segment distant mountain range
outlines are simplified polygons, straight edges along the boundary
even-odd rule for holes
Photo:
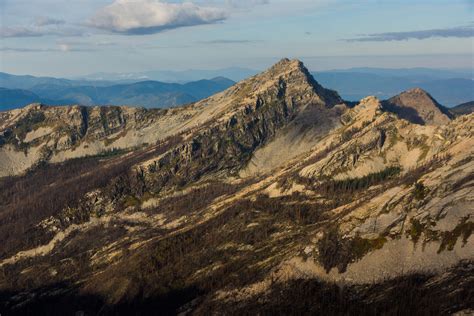
[[[153,80],[167,82],[183,83],[203,79],[211,79],[217,77],[225,77],[237,82],[259,73],[259,70],[236,67],[232,67],[214,70],[187,70],[181,71],[159,70],[142,72],[124,73],[98,73],[72,78],[73,80],[100,81],[132,81]],[[360,67],[358,68],[340,69],[318,72],[314,73],[355,74],[367,74],[385,77],[408,78],[413,81],[424,81],[440,79],[450,79],[454,78],[473,79],[473,73],[469,70],[452,70],[421,68],[404,68],[398,69],[382,68]]]
[[[73,79],[67,79],[47,77],[22,76],[0,73],[0,87],[5,88],[0,91],[0,111],[20,107],[33,102],[40,102],[55,105],[67,104],[98,105],[109,104],[164,108],[196,101],[223,90],[234,84],[234,81],[238,81],[256,74],[256,70],[235,67],[216,70],[157,71],[123,74],[99,73]],[[330,89],[337,90],[344,99],[350,101],[357,101],[368,95],[373,95],[381,99],[386,99],[403,91],[417,87],[424,89],[444,106],[451,107],[474,100],[474,84],[472,70],[445,70],[421,68],[401,69],[367,68],[351,68],[353,69],[324,71],[312,73],[317,81]]]
[[[74,102],[70,100],[55,100],[43,98],[32,92],[27,90],[17,89],[9,89],[0,87],[0,111],[3,111],[22,107],[29,104],[34,103],[43,103],[45,104],[56,105],[73,104]]]
[[[442,69],[420,68],[422,67],[414,68],[384,68],[362,67],[356,67],[358,68],[340,69],[330,70],[325,72],[340,73],[359,73],[372,74],[381,76],[392,77],[408,77],[414,79],[422,80],[437,79],[445,79],[458,78],[473,79],[474,75],[472,70],[466,69]]]
[[[16,75],[0,72],[0,87],[11,89],[17,89],[30,90],[36,86],[43,85],[54,85],[67,87],[80,86],[107,86],[128,83],[133,83],[139,80],[116,80],[112,81],[102,80],[84,80],[80,79],[76,80],[72,80],[63,78],[47,77],[39,77],[28,75]]]
[[[133,80],[137,81],[144,80],[152,80],[166,82],[183,83],[205,79],[211,79],[217,77],[224,77],[229,78],[234,81],[239,81],[245,79],[258,73],[258,71],[252,69],[236,67],[231,67],[215,70],[193,70],[175,71],[163,70],[129,73],[97,73],[74,78],[72,79],[85,80],[91,80],[95,81],[100,80],[112,81],[121,80]]]
[[[83,81],[74,81],[65,79],[47,78],[40,78],[28,76],[16,76],[3,74],[2,78],[9,78],[0,81],[0,86],[9,87],[0,89],[0,110],[6,110],[21,107],[34,102],[58,105],[74,104],[87,105],[104,105],[108,104],[121,105],[128,105],[159,108],[165,108],[197,101],[224,90],[233,85],[234,81],[221,77],[214,78],[209,80],[201,80],[182,84],[153,81],[143,81],[132,83],[113,84],[109,82]]]
[[[461,72],[427,69],[422,69],[417,71],[414,69],[398,70],[371,68],[357,68],[343,71],[341,70],[318,72],[312,72],[318,82],[332,89],[339,91],[342,97],[347,100],[356,101],[368,95],[374,95],[381,99],[385,99],[408,89],[418,87],[427,91],[442,104],[449,107],[462,103],[474,100],[474,82],[472,79],[472,75],[467,72]]]

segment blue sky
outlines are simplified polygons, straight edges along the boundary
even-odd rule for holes
[[[137,0],[0,0],[1,24],[0,71],[21,74],[64,76],[75,76],[98,72],[137,72],[151,70],[215,69],[234,66],[263,69],[283,57],[300,58],[313,70],[318,70],[367,66],[397,68],[406,67],[473,68],[474,12],[474,0],[411,0],[369,0],[365,1],[321,0],[197,0],[193,1]]]

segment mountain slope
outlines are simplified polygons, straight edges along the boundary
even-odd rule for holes
[[[465,103],[456,106],[450,109],[449,110],[455,115],[463,115],[472,113],[474,110],[474,101],[469,102]]]
[[[473,212],[473,115],[465,115],[438,125],[412,123],[387,110],[376,97],[367,97],[351,109],[343,104],[338,94],[319,85],[300,61],[283,60],[268,70],[200,102],[167,110],[151,110],[120,107],[48,107],[36,105],[0,114],[0,165],[12,175],[0,179],[0,276],[0,309],[17,313],[99,313],[105,314],[184,313],[288,313],[310,309],[317,313],[419,313],[448,314],[472,308]],[[13,163],[5,169],[5,156],[15,163],[25,156],[35,162],[17,169]]]
[[[133,105],[147,107],[156,107],[165,108],[188,103],[199,100],[226,89],[234,84],[231,80],[213,79],[211,80],[202,80],[185,84],[174,84],[151,81],[145,81],[129,84],[113,85],[104,87],[88,86],[62,87],[51,85],[41,85],[33,87],[32,91],[46,98],[55,99],[66,97],[79,104],[88,105],[114,104],[119,105]]]
[[[1,73],[0,78],[0,86],[11,87],[18,90],[3,89],[0,110],[19,108],[34,102],[54,105],[77,104],[88,106],[110,104],[165,108],[197,101],[224,90],[235,83],[227,78],[219,77],[207,80],[200,80],[183,84],[176,84],[153,81],[144,81],[128,83],[97,81],[75,81],[64,79],[48,78],[28,76],[17,76]],[[22,98],[18,98],[19,94],[23,94]]]

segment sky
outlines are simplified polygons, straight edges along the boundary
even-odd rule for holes
[[[312,70],[341,69],[355,67],[407,68],[416,67],[474,69],[474,0],[239,0],[196,0],[192,1],[162,0],[0,0],[0,71],[18,74],[70,77],[100,72],[121,73],[157,70],[214,69],[230,67],[241,67],[262,70],[284,57],[301,59]]]

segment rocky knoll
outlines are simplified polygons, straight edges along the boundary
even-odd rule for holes
[[[25,313],[80,312],[96,314],[164,313],[222,314],[307,312],[329,314],[351,314],[382,313],[396,314],[468,312],[474,303],[473,254],[474,114],[451,118],[423,91],[411,90],[385,102],[369,96],[353,107],[346,106],[337,93],[319,85],[300,61],[284,59],[268,70],[198,103],[169,110],[150,110],[120,107],[103,108],[30,106],[22,110],[0,113],[0,219],[0,312]]]
[[[391,98],[385,102],[385,106],[388,110],[397,114],[402,118],[417,124],[438,125],[442,125],[448,123],[452,116],[449,111],[432,98],[427,92],[419,88],[415,88],[404,92],[396,96]]]

